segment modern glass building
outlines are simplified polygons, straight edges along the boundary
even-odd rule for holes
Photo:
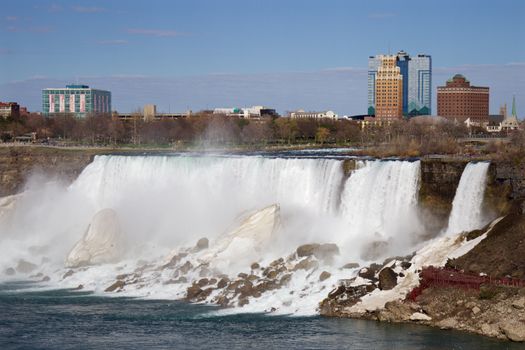
[[[430,55],[419,54],[415,57],[411,57],[404,51],[397,52],[397,65],[400,69],[403,80],[403,116],[410,117],[420,115],[431,115],[431,99],[432,67]],[[369,56],[368,69],[368,115],[375,115],[375,92],[376,86],[375,81],[378,68],[380,64],[379,56]]]
[[[77,117],[84,117],[88,114],[97,113],[111,113],[111,92],[107,91],[90,88],[86,85],[67,85],[66,88],[47,88],[42,90],[42,110],[44,115],[51,116],[66,114],[71,114]]]

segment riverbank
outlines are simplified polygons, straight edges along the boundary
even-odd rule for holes
[[[504,217],[496,220],[486,228],[452,238],[442,237],[431,242],[409,259],[402,260],[396,259],[362,269],[356,279],[344,282],[329,294],[321,304],[321,314],[330,317],[345,317],[385,322],[422,324],[443,329],[454,329],[496,338],[521,342],[525,342],[525,258],[522,253],[525,249],[525,209],[521,201],[515,201]]]

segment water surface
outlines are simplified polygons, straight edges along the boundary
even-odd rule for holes
[[[38,290],[34,284],[23,282],[0,283],[0,349],[165,349],[199,349],[203,348],[224,349],[455,349],[524,349],[522,344],[503,342],[460,332],[439,330],[417,325],[395,325],[359,320],[312,317],[291,317],[254,314],[221,315],[214,306],[192,305],[177,301],[157,301],[122,298],[99,297],[87,292],[77,292],[69,290]]]

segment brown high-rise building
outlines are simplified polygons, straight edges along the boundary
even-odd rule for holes
[[[483,87],[471,86],[469,81],[462,74],[457,74],[446,82],[446,86],[439,86],[437,89],[437,112],[438,116],[447,117],[461,117],[488,118],[489,112],[489,87]]]
[[[375,116],[377,118],[397,118],[401,119],[403,116],[403,77],[397,64],[397,57],[394,55],[383,55],[379,57],[381,62],[375,77],[375,97],[376,101]]]

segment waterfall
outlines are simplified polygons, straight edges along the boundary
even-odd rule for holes
[[[482,228],[486,222],[483,216],[482,207],[486,185],[487,173],[490,163],[486,162],[479,162],[475,163],[468,163],[463,172],[454,198],[446,234],[456,234]]]
[[[161,193],[155,193],[161,197],[173,196],[173,201],[192,203],[198,197],[207,201],[234,201],[245,208],[264,206],[273,202],[279,202],[288,205],[296,205],[307,206],[322,212],[335,212],[337,205],[338,189],[343,177],[341,161],[329,159],[291,159],[256,157],[229,157],[141,156],[132,157],[118,156],[97,156],[72,185],[71,189],[83,191],[99,207],[114,206],[132,191],[155,191],[161,189]]]
[[[226,275],[235,280],[240,273],[263,273],[250,268],[255,261],[266,268],[281,257],[288,268],[279,279],[289,273],[289,284],[263,294],[242,308],[253,312],[266,311],[276,306],[283,313],[313,314],[326,293],[338,279],[348,278],[349,270],[339,268],[350,263],[358,263],[362,266],[372,260],[379,261],[389,256],[407,254],[414,249],[422,229],[417,208],[420,173],[420,161],[378,160],[356,161],[357,167],[347,178],[344,174],[342,160],[325,158],[286,158],[255,156],[97,156],[68,188],[40,184],[42,190],[26,193],[18,203],[8,226],[0,219],[0,229],[9,231],[6,240],[0,235],[0,242],[6,248],[0,256],[0,279],[5,278],[1,271],[16,265],[20,259],[37,263],[44,261],[37,271],[51,278],[50,283],[60,287],[75,287],[80,284],[92,290],[102,291],[114,282],[116,275],[133,274],[147,261],[149,267],[140,275],[140,283],[130,283],[125,292],[130,296],[175,299],[185,297],[187,288],[204,275],[210,277]],[[121,261],[79,269],[67,279],[64,260],[75,244],[84,234],[95,213],[104,208],[112,208],[118,216],[125,242]],[[251,239],[251,230],[232,231],[238,216],[278,203],[279,223],[277,231],[259,236],[271,238],[263,244]],[[291,268],[300,262],[294,253],[298,246],[310,243],[335,243],[340,253],[329,262],[319,261],[319,267],[307,270]],[[184,252],[184,260],[180,264],[190,263],[194,267],[185,274],[186,282],[174,283],[173,270],[162,267],[178,252]],[[201,237],[208,237],[210,246],[201,253],[193,253],[192,248]],[[463,203],[471,199],[467,192],[461,197],[458,190],[457,202]],[[241,239],[223,235],[230,232],[244,232]],[[200,270],[204,260],[210,268],[209,273]],[[332,276],[325,280],[319,280],[322,271]],[[211,295],[206,301],[213,302]]]
[[[398,246],[404,248],[421,232],[421,225],[419,221],[417,207],[417,198],[419,189],[420,167],[420,162],[396,161],[368,161],[359,169],[354,172],[347,181],[343,190],[341,205],[341,214],[343,218],[349,225],[349,238],[355,242],[385,241],[386,242],[395,240]]]

